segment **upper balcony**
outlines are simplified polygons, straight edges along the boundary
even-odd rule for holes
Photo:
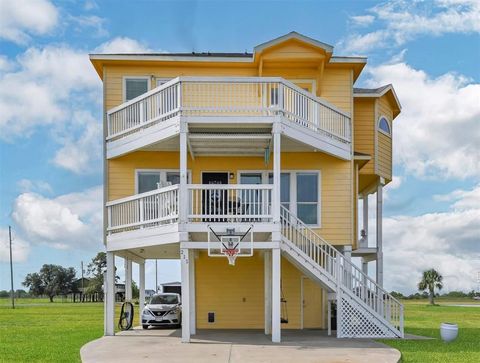
[[[207,146],[212,144],[211,135],[215,133],[215,142],[224,137],[226,142],[233,133],[250,135],[254,133],[270,137],[275,122],[280,122],[281,135],[290,141],[283,144],[282,151],[304,151],[319,150],[346,160],[351,160],[351,116],[323,99],[319,98],[283,78],[257,77],[178,77],[138,97],[109,110],[107,114],[107,158],[114,158],[133,151],[145,149],[172,150],[178,149],[178,143],[175,138],[181,130],[181,124],[185,122],[189,135],[189,147],[194,146],[190,139],[201,140],[205,143],[198,147],[203,150]],[[265,147],[265,139],[259,136],[261,144],[251,146],[257,149]],[[207,136],[204,128],[208,128]]]

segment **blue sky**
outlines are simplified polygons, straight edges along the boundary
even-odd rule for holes
[[[251,52],[254,46],[294,30],[334,46],[335,55],[367,55],[370,62],[355,86],[374,87],[393,82],[404,110],[394,124],[394,181],[386,188],[384,237],[385,243],[385,282],[387,288],[411,293],[422,269],[434,267],[445,275],[447,290],[475,288],[480,264],[480,191],[479,176],[480,104],[480,4],[470,0],[446,0],[415,2],[397,1],[262,1],[195,1],[59,1],[37,0],[28,3],[0,0],[0,289],[9,289],[7,225],[12,225],[14,230],[15,285],[18,289],[26,273],[38,270],[43,263],[55,263],[79,269],[80,261],[88,262],[101,247],[101,83],[88,60],[88,52],[189,52],[194,51]],[[177,280],[180,276],[177,262],[160,262],[159,281]],[[147,265],[147,287],[154,286],[153,263]]]

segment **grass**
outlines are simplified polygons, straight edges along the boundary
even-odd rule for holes
[[[15,310],[10,309],[10,299],[0,299],[0,362],[80,362],[80,349],[85,343],[103,336],[103,303],[75,303],[60,302],[49,303],[47,299],[18,299]],[[117,306],[116,316],[119,316],[120,306]],[[134,314],[138,317],[136,308]],[[137,320],[134,325],[139,325]]]
[[[9,309],[10,299],[0,299],[0,362],[80,362],[79,350],[84,344],[103,335],[103,305],[99,303],[70,303],[58,301],[49,304],[48,299],[19,299],[15,310]],[[472,300],[461,299],[455,300],[445,300],[439,299],[436,306],[428,306],[426,300],[405,301],[405,329],[407,333],[437,338],[433,340],[381,340],[385,343],[402,351],[402,363],[457,363],[480,362],[480,308],[458,307],[445,306],[449,304],[472,304]],[[459,324],[459,336],[456,341],[446,344],[439,339],[439,327],[441,322],[453,322]],[[119,314],[119,306],[117,306],[117,317]],[[133,325],[139,325],[136,320]],[[139,316],[135,310],[136,318]]]
[[[480,362],[480,307],[457,307],[446,305],[459,304],[474,304],[472,299],[443,299],[436,299],[436,305],[430,307],[425,300],[417,300],[403,301],[405,308],[405,332],[407,333],[436,338],[432,340],[382,340],[382,342],[399,350],[402,355],[402,363],[455,363]],[[453,342],[445,344],[440,338],[439,327],[442,322],[451,322],[459,325],[459,337]]]

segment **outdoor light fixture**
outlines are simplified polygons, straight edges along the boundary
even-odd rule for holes
[[[235,174],[232,172],[230,174],[229,172],[229,177],[230,179],[234,179]]]

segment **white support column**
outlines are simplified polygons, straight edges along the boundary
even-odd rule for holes
[[[190,311],[190,333],[195,336],[196,332],[196,305],[195,282],[195,250],[191,249],[189,251],[189,269],[190,291],[190,295],[189,293],[190,301],[189,299],[190,305],[189,304]]]
[[[352,246],[351,245],[347,245],[343,247],[343,254],[345,258],[345,260],[351,263]],[[348,274],[346,283],[348,287],[352,288],[352,271],[351,266],[345,266]]]
[[[187,132],[185,123],[181,118],[180,123],[180,136],[179,134],[180,142],[179,160],[180,172],[179,195],[179,217],[180,227],[183,231],[185,225],[187,222],[188,211],[187,178]]]
[[[270,335],[272,331],[272,274],[271,251],[269,250],[264,250],[264,285],[265,307],[265,317],[264,330],[266,335]]]
[[[273,186],[272,201],[273,223],[280,225],[280,216],[281,194],[280,188],[281,170],[281,136],[280,129],[281,125],[280,120],[276,117],[273,127],[273,143],[274,147],[273,158]],[[272,241],[280,240],[280,228],[275,235],[272,235]]]
[[[132,260],[126,258],[125,261],[125,301],[132,301]]]
[[[182,303],[182,342],[186,343],[190,342],[190,334],[191,336],[190,327],[190,284],[189,261],[189,251],[185,248],[180,248],[181,270],[181,281]]]
[[[376,237],[377,249],[376,272],[376,280],[379,285],[383,288],[383,245],[382,232],[383,198],[383,184],[381,180],[377,187],[377,194],[376,217]]]
[[[115,310],[115,257],[113,252],[106,252],[106,257],[107,271],[106,271],[104,284],[105,288],[105,294],[104,301],[105,307],[104,330],[104,335],[109,336],[115,335],[115,326],[114,322]]]
[[[140,321],[141,319],[141,314],[143,309],[145,305],[145,260],[143,260],[139,265],[139,309]]]
[[[362,228],[364,232],[364,238],[363,236],[361,240],[362,242],[362,246],[360,247],[368,247],[368,194],[364,194],[363,197],[363,223]]]
[[[272,251],[272,325],[272,342],[279,343],[281,340],[281,285],[281,254],[279,248],[273,248]]]

